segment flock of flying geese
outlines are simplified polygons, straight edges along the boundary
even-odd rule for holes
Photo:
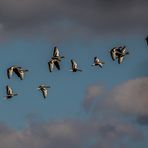
[[[121,64],[125,56],[129,54],[130,53],[126,51],[126,47],[125,46],[121,46],[119,47],[114,47],[114,48],[110,50],[110,54],[113,61],[118,60],[118,63]],[[49,71],[52,72],[55,66],[58,70],[60,70],[60,64],[63,58],[66,58],[63,56],[61,56],[59,51],[57,47],[54,47],[53,55],[49,61],[48,63]],[[26,72],[30,71],[19,66],[12,66],[7,69],[7,73],[8,79],[12,79],[11,78],[14,72],[22,81],[24,78],[25,72]],[[48,88],[50,88],[50,86],[47,86],[43,84],[41,84],[37,89],[41,92],[44,98],[46,98],[48,94]],[[11,87],[7,85],[6,88],[6,93],[7,95],[3,98],[9,99],[13,97],[19,95],[16,93],[14,93]],[[82,70],[78,68],[78,66],[75,60],[71,59],[71,67],[70,71],[75,72],[82,72]],[[99,66],[101,69],[103,66],[104,62],[100,61],[100,60],[97,56],[95,57],[94,58],[94,64],[93,62],[92,66]]]

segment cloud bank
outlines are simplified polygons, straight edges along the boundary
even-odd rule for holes
[[[48,147],[57,148],[85,148],[89,147],[96,148],[98,147],[103,148],[110,148],[114,147],[117,143],[121,146],[124,139],[128,137],[130,140],[135,142],[141,139],[141,135],[137,129],[129,124],[115,123],[92,121],[85,122],[80,120],[62,120],[64,121],[59,121],[46,123],[42,124],[32,124],[27,128],[22,131],[13,130],[10,128],[2,124],[0,126],[0,143],[1,147],[8,148],[12,147],[19,148],[27,148],[25,147],[32,148],[32,147],[39,148],[50,148]]]
[[[13,35],[19,33],[34,35],[38,33],[41,35],[45,33],[49,34],[54,37],[56,37],[59,35],[70,36],[74,35],[78,36],[80,33],[84,34],[88,36],[90,35],[107,34],[118,34],[123,33],[127,34],[135,32],[137,33],[142,32],[147,32],[148,21],[147,18],[147,10],[148,2],[145,0],[137,1],[139,0],[109,0],[111,1],[105,0],[91,0],[93,1],[85,0],[74,0],[76,1],[68,0],[16,0],[0,0],[0,31],[2,35]]]

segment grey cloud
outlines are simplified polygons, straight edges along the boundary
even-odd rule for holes
[[[147,118],[142,118],[148,116],[148,90],[147,92],[148,86],[148,77],[140,77],[140,78],[129,80],[110,90],[101,90],[105,92],[104,93],[103,95],[97,94],[96,98],[92,97],[90,98],[91,102],[89,102],[87,100],[87,96],[84,100],[85,103],[87,101],[88,104],[94,108],[93,110],[98,111],[105,111],[114,112],[123,113],[126,115],[134,115],[138,117],[143,117],[139,119],[141,120],[139,121],[144,122],[142,121],[143,119],[145,123]],[[101,96],[101,100],[100,98]]]
[[[112,102],[114,103],[114,107],[115,107],[121,111],[122,112],[124,112],[128,114],[143,115],[147,115],[148,113],[148,90],[147,92],[148,84],[148,78],[146,77],[141,77],[143,78],[139,78],[132,80],[130,80],[119,86],[112,91],[110,95],[111,97]],[[110,100],[109,102],[111,103]]]
[[[34,34],[37,32],[42,32],[42,31],[50,33],[53,30],[59,30],[58,34],[59,36],[65,25],[69,27],[69,31],[62,33],[69,35],[73,34],[72,30],[75,28],[81,32],[86,34],[91,32],[93,35],[105,33],[110,33],[114,34],[134,32],[142,32],[147,31],[148,22],[147,19],[147,11],[148,2],[145,0],[140,1],[136,0],[123,1],[119,0],[91,0],[93,1],[85,0],[76,1],[68,0],[50,0],[52,1],[44,0],[11,0],[13,1],[7,0],[0,0],[0,23],[4,26],[3,29],[6,33],[10,33],[15,34],[19,32],[26,32]],[[62,21],[63,25],[60,25]]]
[[[132,140],[140,140],[141,134],[135,127],[130,124],[124,124],[120,122],[116,123],[110,123],[106,121],[102,121],[102,122],[93,120],[88,122],[74,119],[76,120],[73,120],[57,121],[41,124],[33,124],[27,128],[21,131],[13,130],[12,129],[8,127],[3,129],[3,132],[0,132],[0,143],[1,147],[10,148],[10,147],[21,148],[27,148],[25,147],[32,148],[32,147],[39,148],[47,148],[51,147],[56,148],[78,148],[95,147],[100,146],[100,148],[103,148],[106,142],[111,143],[106,147],[110,148],[114,147],[117,142],[120,144],[125,139],[123,138],[129,137],[131,141]],[[0,129],[4,128],[2,127],[0,126]]]
[[[142,115],[144,116],[140,115],[142,116],[137,117],[137,122],[141,125],[146,125],[147,127],[148,123],[148,115]]]

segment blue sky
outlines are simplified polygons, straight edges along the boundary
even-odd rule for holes
[[[134,0],[122,2],[122,5],[118,2],[113,6],[113,3],[104,2],[100,0],[96,2],[85,1],[70,3],[66,0],[60,1],[58,0],[49,2],[40,0],[22,1],[23,5],[17,0],[11,4],[8,0],[5,2],[0,2],[0,7],[3,6],[1,10],[0,31],[0,48],[1,52],[0,57],[0,67],[1,82],[0,92],[1,99],[0,106],[1,110],[0,115],[0,127],[2,130],[0,134],[4,139],[8,139],[9,143],[2,139],[0,143],[5,148],[12,146],[21,148],[28,147],[44,148],[51,147],[57,148],[60,147],[81,147],[101,148],[118,147],[141,147],[146,148],[148,144],[146,140],[148,136],[147,131],[147,124],[148,116],[147,112],[148,102],[145,98],[148,97],[147,91],[148,81],[147,62],[148,48],[145,40],[148,22],[144,19],[148,16],[145,13],[147,2],[143,0],[141,3]],[[61,63],[61,71],[55,70],[51,74],[48,69],[48,62],[51,58],[54,46],[58,47],[62,55],[66,56]],[[130,54],[126,56],[122,64],[118,65],[117,61],[112,61],[109,51],[114,46],[126,46]],[[13,65],[17,65],[29,70],[25,75],[25,79],[21,81],[14,75],[10,80],[7,78],[6,69]],[[2,97],[6,95],[5,86],[9,84],[18,95],[10,100],[4,100]],[[42,95],[36,88],[43,83],[51,86],[47,99],[43,99]],[[73,73],[69,71],[71,67],[70,59],[75,59],[79,67],[84,72]],[[102,69],[97,67],[92,67],[93,60],[94,56],[98,56],[105,63]],[[85,103],[91,108],[86,108]],[[112,7],[117,9],[112,11]],[[121,9],[123,6],[125,10]]]

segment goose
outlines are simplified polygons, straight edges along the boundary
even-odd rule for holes
[[[94,64],[93,62],[92,66],[98,66],[102,68],[104,63],[105,62],[100,61],[98,57],[94,57]]]
[[[77,63],[73,60],[71,60],[71,70],[69,71],[75,72],[79,71],[82,72],[82,70],[80,69],[78,69]]]
[[[24,75],[26,71],[27,72],[30,70],[26,70],[25,68],[25,70],[20,67],[15,67],[14,70],[15,74],[22,80],[24,79]]]
[[[52,72],[54,67],[55,65],[57,69],[60,70],[60,63],[59,65],[60,61],[56,59],[51,59],[48,63],[48,67],[50,72]]]
[[[148,46],[148,35],[145,39]]]
[[[55,46],[54,48],[53,55],[52,59],[55,59],[61,61],[62,58],[66,58],[64,56],[60,56],[60,54],[59,49]]]
[[[11,87],[7,85],[6,88],[7,97],[6,95],[4,98],[9,99],[11,99],[13,96],[17,96],[19,94],[14,94],[12,88]]]
[[[43,84],[41,85],[37,88],[40,92],[41,90],[41,94],[42,93],[44,98],[46,98],[48,94],[48,92],[47,88],[50,88],[50,86],[47,86]]]
[[[125,56],[129,54],[129,52],[126,52],[126,46],[123,46],[122,48],[118,50],[120,52],[117,53],[118,63],[121,64]]]

